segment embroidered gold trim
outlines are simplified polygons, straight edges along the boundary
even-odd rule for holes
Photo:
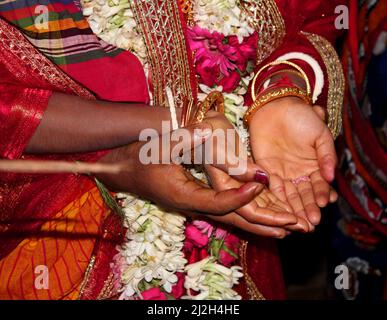
[[[242,269],[246,283],[247,287],[247,291],[250,298],[250,300],[266,300],[265,298],[260,291],[259,291],[254,282],[250,276],[248,272],[247,255],[247,253],[248,241],[242,240],[240,246],[239,251],[239,255]]]
[[[89,281],[92,270],[93,271],[95,263],[96,257],[97,256],[93,255],[90,260],[85,272],[85,275],[83,279],[80,287],[80,291],[78,296],[78,300],[81,300],[84,294],[84,292]]]
[[[191,85],[191,75],[185,38],[179,15],[179,9],[177,1],[164,0],[160,1],[154,0],[138,0],[129,2],[139,28],[147,48],[147,54],[152,73],[152,77],[154,105],[167,107],[168,103],[165,88],[169,87],[174,95],[176,107],[182,107],[186,104],[191,105],[194,103],[194,97]]]
[[[273,0],[239,0],[238,4],[242,11],[246,14],[249,24],[255,29],[258,34],[257,61],[257,66],[268,57],[281,45],[286,33],[285,23],[275,1]]]
[[[194,24],[193,5],[192,1],[190,0],[179,0],[181,10],[185,16],[187,24],[190,26],[193,26]]]
[[[328,126],[334,138],[336,138],[340,133],[342,125],[342,112],[345,88],[345,79],[343,69],[337,53],[333,46],[324,38],[318,35],[305,32],[301,32],[313,45],[320,55],[326,68],[328,76],[328,96],[327,100],[328,122]]]
[[[64,92],[70,92],[87,99],[95,99],[93,94],[70,78],[53,63],[36,49],[23,35],[20,31],[0,18],[0,46],[17,57],[24,64],[38,77],[46,82],[48,82],[58,90]],[[15,74],[17,76],[21,75]]]
[[[112,271],[104,282],[104,285],[100,293],[97,298],[97,300],[104,300],[111,299],[113,295],[114,283],[114,275]]]

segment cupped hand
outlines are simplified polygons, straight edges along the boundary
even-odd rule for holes
[[[211,218],[226,224],[231,224],[245,231],[263,236],[278,238],[282,238],[289,234],[289,231],[297,231],[304,232],[308,231],[308,223],[301,217],[297,217],[287,203],[283,202],[276,197],[269,189],[265,188],[248,204],[226,215],[213,217]],[[242,183],[231,177],[224,172],[212,166],[206,165],[206,171],[213,188],[218,191],[223,191],[232,188],[238,188]]]
[[[256,112],[250,124],[250,141],[255,162],[270,173],[270,188],[279,199],[290,204],[297,215],[308,221],[309,231],[313,230],[315,225],[319,223],[321,216],[319,207],[324,207],[337,196],[331,190],[329,184],[334,178],[334,172],[337,160],[332,136],[327,126],[322,119],[321,109],[315,109],[308,105],[298,98],[287,97],[272,101]],[[294,180],[302,176],[309,177],[310,181],[300,181],[294,184]]]

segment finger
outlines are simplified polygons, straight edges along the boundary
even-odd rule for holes
[[[160,145],[159,149],[161,154],[161,159],[163,159],[163,164],[168,164],[164,161],[170,161],[175,164],[182,164],[180,163],[190,164],[192,157],[191,155],[195,148],[201,145],[210,138],[213,132],[212,129],[212,124],[204,122],[202,123],[196,124],[175,130],[169,134],[162,136],[160,140]],[[169,145],[169,149],[164,147]]]
[[[326,113],[325,108],[324,108],[320,106],[316,105],[317,106],[313,106],[313,110],[319,117],[322,121],[326,122]]]
[[[284,182],[286,194],[288,201],[296,215],[300,218],[296,226],[290,226],[290,228],[292,227],[300,229],[295,231],[297,231],[308,232],[313,229],[313,225],[309,222],[305,211],[303,202],[297,189],[292,182],[288,181]]]
[[[328,183],[322,177],[319,171],[315,171],[317,172],[312,173],[310,177],[313,190],[316,201],[319,207],[323,208],[324,207],[328,204],[329,200],[330,192],[330,187]]]
[[[242,217],[237,214],[231,214],[231,217],[227,217],[211,216],[211,219],[224,223],[231,224],[236,227],[250,233],[257,235],[266,237],[270,237],[280,239],[284,238],[289,233],[285,229],[281,228],[264,226],[263,225],[255,224],[249,222]]]
[[[330,187],[329,202],[332,203],[336,202],[338,199],[338,194],[334,188]]]
[[[277,198],[284,202],[286,202],[287,201],[284,183],[282,179],[277,175],[271,175],[270,180],[270,189]]]
[[[308,220],[313,226],[318,225],[321,219],[321,213],[319,208],[316,203],[311,183],[306,181],[303,181],[298,184],[297,188],[302,200],[307,216]]]
[[[251,182],[244,184],[240,187],[218,192],[212,189],[204,187],[199,184],[195,181],[187,181],[182,189],[181,187],[175,196],[177,200],[174,204],[178,206],[182,204],[182,209],[187,209],[193,211],[197,211],[209,214],[213,214],[220,215],[228,213],[240,208],[252,201],[261,190],[262,186],[256,183]]]
[[[255,181],[264,185],[267,187],[269,186],[269,177],[268,173],[263,170],[262,168],[251,161],[246,161],[241,158],[234,158],[232,165],[229,161],[224,164],[214,164],[215,167],[223,171],[233,177],[237,180],[243,182]],[[227,157],[228,159],[231,157]],[[234,164],[237,163],[237,165]]]
[[[227,130],[227,138],[221,135],[220,136],[214,135],[214,139],[211,140],[212,144],[206,144],[205,157],[206,164],[212,165],[225,172],[239,181],[246,182],[255,181],[269,187],[269,176],[263,169],[248,158],[247,148],[242,143],[234,128],[233,130]]]
[[[267,194],[268,199],[272,202],[271,203],[275,204],[279,207],[284,209],[288,212],[290,213],[294,213],[293,209],[292,209],[291,205],[288,204],[288,202],[285,202],[278,199],[273,193],[269,192]]]
[[[310,232],[314,230],[314,226],[309,223],[306,219],[299,216],[297,216],[298,220],[297,224],[285,226],[285,229],[291,231],[295,231],[299,232],[304,233]],[[305,216],[305,211],[303,213]]]
[[[333,181],[335,173],[335,169],[337,162],[337,158],[335,150],[334,141],[332,136],[328,128],[326,128],[321,136],[317,139],[316,143],[317,157],[320,169],[322,176],[326,181],[331,182]]]
[[[297,217],[293,214],[285,211],[275,211],[270,209],[264,208],[260,208],[254,200],[252,202],[241,208],[236,210],[236,213],[243,217],[246,220],[251,223],[259,224],[268,226],[283,227],[290,225],[296,224],[298,221]]]
[[[279,211],[276,211],[264,208],[260,208],[255,200],[235,211],[242,216],[248,221],[252,223],[261,224],[269,226],[284,226],[297,223],[298,219],[294,215],[283,210]],[[212,185],[218,190],[224,190],[232,188],[238,188],[241,183],[230,177],[225,173],[216,168],[212,167],[210,168],[206,166],[206,169],[210,176]]]

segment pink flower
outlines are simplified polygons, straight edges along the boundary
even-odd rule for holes
[[[209,223],[207,221],[195,220],[193,223],[201,232],[205,234],[209,237],[213,234],[213,232],[216,239],[222,239],[227,235],[227,231],[224,230],[220,228],[215,228]],[[214,234],[214,229],[215,229],[215,233]]]
[[[172,289],[171,293],[175,299],[179,299],[184,293],[184,285],[185,277],[183,273],[176,273],[178,280],[176,284],[172,287]]]
[[[225,36],[217,32],[211,32],[196,25],[195,27],[188,29],[188,39],[191,50],[196,51],[196,63],[201,65],[204,68],[212,68],[219,66],[221,73],[226,76],[230,75],[228,71],[236,69],[235,60],[236,49],[223,42],[225,41]]]
[[[142,296],[144,300],[167,300],[167,298],[164,292],[161,291],[160,288],[151,288],[141,293]]]
[[[206,221],[202,220],[194,220],[193,223],[193,225],[197,227],[202,233],[207,234],[208,237],[210,237],[214,229],[214,228],[211,224]]]
[[[250,60],[254,62],[256,59],[258,35],[255,33],[249,37],[245,38],[241,44],[236,36],[227,37],[217,32],[211,32],[196,25],[195,27],[188,29],[188,39],[190,47],[196,53],[195,57],[196,71],[200,78],[201,83],[209,87],[218,86],[222,86],[224,92],[231,92],[236,89],[241,79],[240,72],[244,73]]]
[[[193,245],[198,247],[201,248],[207,245],[209,240],[209,237],[203,233],[197,228],[193,225],[192,224],[187,226],[185,231],[186,239],[187,241],[192,243]]]
[[[225,246],[237,256],[238,251],[239,247],[239,240],[235,235],[228,233],[224,241],[224,246]],[[228,252],[221,248],[219,256],[219,260],[221,264],[228,267],[232,265],[237,258],[232,255]]]
[[[254,34],[244,39],[242,43],[239,43],[237,36],[230,36],[228,39],[229,45],[236,49],[236,64],[239,70],[243,72],[246,70],[247,62],[252,60],[254,63],[257,57],[257,52],[258,34],[254,32]]]

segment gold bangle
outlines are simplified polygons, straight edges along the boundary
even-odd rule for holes
[[[202,122],[204,119],[206,114],[209,110],[213,109],[219,112],[224,113],[225,109],[224,104],[224,98],[221,92],[217,91],[212,91],[214,92],[209,93],[203,102],[199,103],[198,110],[195,116],[195,122],[198,123]]]
[[[292,62],[285,60],[276,60],[263,66],[255,75],[252,82],[251,91],[251,95],[254,101],[255,99],[256,101],[256,92],[255,88],[258,77],[262,72],[263,71],[269,67],[283,64],[288,65],[297,70],[302,76],[306,84],[306,94],[309,98],[311,95],[311,88],[309,80],[306,74],[303,69],[296,64]]]
[[[243,119],[245,125],[249,126],[252,116],[261,108],[268,103],[276,99],[289,96],[293,96],[298,97],[302,99],[307,103],[311,105],[312,103],[311,97],[307,95],[305,91],[297,87],[281,87],[283,88],[274,89],[260,96],[256,99],[254,101],[250,108],[246,112]]]

